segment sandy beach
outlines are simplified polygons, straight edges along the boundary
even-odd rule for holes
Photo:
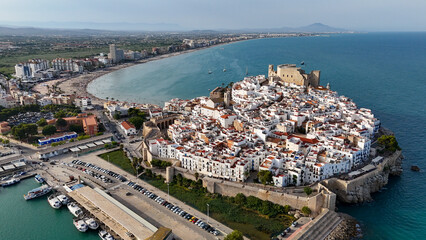
[[[205,49],[212,47],[223,45],[229,43],[222,43],[211,46],[183,51],[165,54],[149,58],[127,63],[125,63],[94,71],[76,75],[77,76],[65,77],[45,82],[39,83],[33,87],[33,90],[38,92],[42,94],[48,94],[48,87],[51,88],[55,84],[65,94],[75,94],[80,97],[90,97],[92,100],[92,104],[96,104],[101,105],[108,100],[99,98],[91,94],[87,91],[87,87],[90,82],[104,75],[120,69],[126,68],[132,66],[149,62],[163,59],[188,53]]]

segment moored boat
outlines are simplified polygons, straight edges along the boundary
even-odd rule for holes
[[[42,185],[41,187],[37,188],[34,189],[29,191],[26,195],[24,195],[25,200],[28,200],[42,196],[48,193],[52,190],[52,187],[51,187],[47,185]]]
[[[74,219],[73,222],[74,225],[77,229],[78,230],[81,232],[86,232],[88,229],[88,227],[86,223],[81,219]]]
[[[82,216],[83,212],[80,207],[79,208],[75,202],[70,202],[72,203],[68,203],[67,206],[69,210],[71,213],[72,214],[76,217]]]
[[[111,234],[104,230],[100,230],[98,234],[102,240],[114,240],[114,239]]]
[[[34,177],[36,182],[40,183],[44,183],[45,182],[44,178],[43,178],[38,174]]]
[[[69,200],[68,197],[62,194],[60,195],[57,196],[57,197],[59,201],[62,201],[60,202],[64,205],[68,204]]]
[[[56,197],[54,195],[50,195],[48,198],[48,201],[51,207],[55,209],[59,209],[62,205],[61,201]]]
[[[99,227],[99,224],[92,218],[84,218],[85,223],[87,224],[90,229],[95,230]]]
[[[18,178],[13,178],[9,180],[8,180],[4,183],[1,185],[4,187],[12,185],[20,182],[20,179]]]

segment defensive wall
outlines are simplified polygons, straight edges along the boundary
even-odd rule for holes
[[[360,203],[373,200],[370,194],[378,191],[388,183],[389,175],[400,175],[402,171],[401,165],[403,156],[401,151],[397,151],[389,156],[384,158],[376,167],[374,170],[350,180],[345,180],[336,178],[326,179],[321,183],[324,185],[336,194],[339,200],[348,203]]]

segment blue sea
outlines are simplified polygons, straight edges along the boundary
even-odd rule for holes
[[[321,82],[324,86],[329,82],[332,89],[354,100],[359,106],[372,109],[376,116],[381,119],[382,125],[394,131],[405,156],[403,166],[404,172],[401,177],[392,178],[388,186],[379,193],[375,194],[373,202],[355,206],[338,206],[339,210],[347,213],[358,219],[361,223],[365,239],[426,239],[426,114],[425,110],[426,96],[426,33],[367,33],[363,34],[347,34],[311,37],[260,39],[240,42],[224,45],[130,67],[103,76],[89,84],[89,91],[99,97],[106,97],[134,102],[163,104],[163,102],[176,97],[186,99],[208,94],[210,90],[220,85],[242,80],[247,70],[249,75],[267,74],[268,64],[296,63],[305,62],[303,67],[306,71],[321,70]],[[410,165],[418,165],[422,172],[410,172]],[[210,69],[213,74],[207,74]]]
[[[23,198],[23,194],[25,194],[30,190],[40,186],[33,178],[22,181],[18,184],[0,189],[0,240],[74,240],[78,239],[85,240],[98,240],[100,239],[96,231],[91,230],[84,233],[79,232],[73,224],[73,216],[68,210],[66,205],[59,209],[53,209],[46,200],[49,194],[38,198],[27,201]]]

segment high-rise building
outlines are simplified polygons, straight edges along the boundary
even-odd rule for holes
[[[124,58],[124,51],[116,48],[115,44],[110,44],[110,54],[109,52],[108,56],[112,61],[113,65],[114,64],[121,62]]]

